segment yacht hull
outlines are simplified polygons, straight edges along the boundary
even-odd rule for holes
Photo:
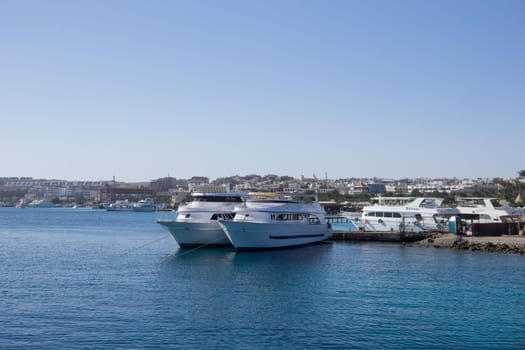
[[[221,221],[220,224],[224,231],[236,250],[258,250],[288,248],[302,246],[323,241],[331,237],[332,233],[327,225],[284,224],[272,223],[254,223],[234,221]]]
[[[423,225],[418,223],[416,220],[411,221],[409,220],[404,221],[400,219],[388,219],[386,218],[378,219],[368,217],[365,221],[365,231],[380,232],[417,232],[415,233],[426,231]]]
[[[126,211],[130,212],[133,211],[133,208],[129,207],[130,208],[118,207],[109,207],[105,210],[110,211],[116,211],[120,212],[122,211]]]
[[[134,207],[131,209],[135,212],[153,212],[157,211],[157,209],[152,207]]]
[[[158,223],[167,229],[176,241],[181,247],[189,247],[205,245],[210,246],[231,246],[231,244],[224,232],[217,222],[201,223],[195,223],[179,222],[171,220],[170,221],[166,220],[166,221],[159,220]]]

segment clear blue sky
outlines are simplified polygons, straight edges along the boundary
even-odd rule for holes
[[[248,1],[46,1],[0,0],[0,176],[26,176],[75,180],[112,179],[127,181],[146,181],[168,175],[184,179],[198,174],[212,178],[234,175],[267,174],[339,177],[514,177],[525,165],[525,1]]]

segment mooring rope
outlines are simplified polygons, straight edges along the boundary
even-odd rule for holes
[[[180,257],[193,252],[206,246],[214,243],[224,238],[222,237],[220,237],[216,239],[191,249],[180,253],[175,255],[174,257]]]
[[[160,238],[153,240],[142,245],[137,247],[132,248],[122,253],[122,255],[126,255],[136,250],[144,248],[144,247],[157,242],[165,239],[171,237],[171,235],[167,235]]]
[[[174,257],[179,257],[193,252],[204,247],[214,243],[222,239],[223,239],[223,237],[219,237],[219,238],[213,240],[198,246],[189,250],[186,250],[175,255]],[[130,253],[143,248],[149,245],[165,239],[173,236],[169,235],[165,235],[167,236],[164,236],[146,243],[140,246],[132,248],[122,253],[122,255],[126,255]]]

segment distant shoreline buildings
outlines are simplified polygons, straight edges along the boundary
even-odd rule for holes
[[[323,179],[303,177],[295,178],[289,176],[269,175],[254,175],[222,177],[211,181],[208,177],[196,176],[189,179],[179,179],[172,177],[166,177],[147,182],[134,183],[118,182],[114,180],[94,181],[73,181],[50,179],[34,179],[30,177],[0,177],[0,206],[14,206],[21,202],[29,203],[34,200],[46,199],[58,205],[108,203],[122,199],[137,201],[144,198],[154,197],[159,203],[176,204],[183,202],[191,191],[263,191],[297,193],[311,191],[321,194],[336,193],[341,196],[357,197],[361,196],[386,195],[442,194],[477,193],[502,193],[507,196],[506,189],[514,185],[519,192],[525,182],[523,178],[506,179],[502,178],[486,178],[468,179],[446,178],[432,179],[428,178],[402,179],[365,178]]]

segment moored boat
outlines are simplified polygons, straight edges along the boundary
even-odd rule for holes
[[[279,194],[259,196],[255,194],[246,202],[244,206],[235,208],[235,216],[232,221],[222,220],[219,223],[236,250],[256,250],[282,248],[301,246],[326,240],[332,236],[332,232],[325,218],[325,214],[315,195],[279,195]]]
[[[219,225],[219,220],[231,220],[235,217],[234,206],[242,205],[247,196],[245,193],[233,193],[229,192],[217,193],[206,193],[196,192],[192,194],[192,201],[186,205],[179,207],[176,219],[172,220],[159,219],[157,222],[168,230],[181,247],[202,246],[202,245],[211,246],[231,246],[231,243]]]
[[[494,198],[468,197],[458,199],[458,204],[456,208],[461,219],[475,221],[481,223],[494,223],[511,222],[515,219],[520,217],[523,213],[519,208],[512,208],[507,201],[502,200],[498,200]]]
[[[441,207],[443,199],[430,197],[377,197],[372,199],[373,203],[372,205],[364,207],[361,220],[364,224],[364,230],[369,231],[394,231],[407,232],[438,231],[446,229],[448,220],[453,216],[457,214],[457,209],[448,207]]]
[[[133,211],[138,212],[154,212],[158,210],[159,206],[155,203],[153,199],[149,198],[143,200],[141,200],[137,203],[133,205]]]
[[[47,199],[37,199],[39,200],[34,200],[27,204],[27,207],[36,208],[55,208],[56,206],[54,203]]]
[[[129,202],[126,198],[126,200],[118,200],[112,203],[108,206],[106,208],[107,211],[133,211],[133,203]]]

